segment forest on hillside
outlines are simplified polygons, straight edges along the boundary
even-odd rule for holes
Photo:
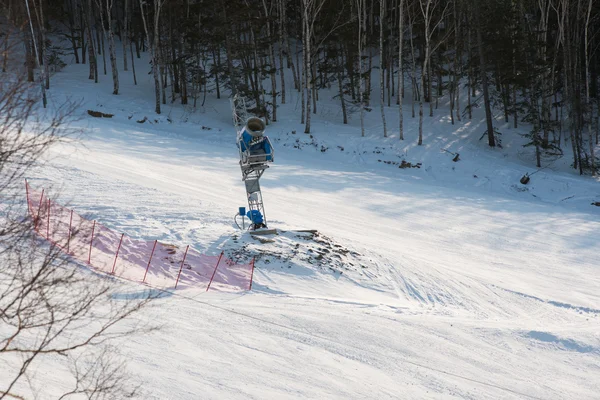
[[[51,73],[63,67],[66,59],[89,66],[89,79],[97,83],[103,74],[113,81],[113,94],[120,94],[119,75],[125,73],[146,73],[150,67],[155,87],[155,113],[161,113],[161,106],[171,102],[197,105],[211,92],[218,98],[234,94],[245,97],[253,112],[269,121],[277,121],[277,106],[286,103],[286,79],[293,78],[293,88],[302,94],[301,122],[309,134],[312,116],[317,112],[324,88],[339,101],[343,123],[348,123],[348,112],[359,112],[364,137],[363,113],[380,111],[384,137],[391,128],[403,140],[403,113],[409,106],[413,118],[419,118],[418,145],[423,143],[423,118],[446,112],[452,123],[471,118],[473,108],[485,108],[487,143],[494,148],[500,133],[494,125],[496,112],[515,128],[523,124],[529,128],[529,146],[535,146],[538,168],[544,154],[562,154],[566,146],[573,155],[572,166],[581,173],[595,173],[599,164],[593,149],[599,140],[600,2],[591,0],[175,0],[0,0],[2,11],[0,36],[2,72],[9,70],[8,56],[16,51],[24,52],[23,72],[30,82],[41,81],[43,98],[51,86]],[[385,121],[384,107],[398,107],[399,127],[389,127]],[[140,65],[139,57],[147,51],[151,65]]]

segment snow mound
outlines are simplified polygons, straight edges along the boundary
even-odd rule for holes
[[[367,262],[361,254],[338,243],[333,239],[317,232],[281,231],[276,235],[262,236],[254,236],[247,234],[233,236],[232,241],[238,244],[238,249],[232,251],[229,257],[236,261],[248,259],[248,255],[254,255],[257,265],[261,264],[261,269],[271,271],[281,269],[286,269],[295,274],[303,275],[321,273],[340,275],[345,274],[354,274],[362,268],[368,268]]]

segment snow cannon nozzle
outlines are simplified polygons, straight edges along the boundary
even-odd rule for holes
[[[247,120],[244,130],[249,134],[254,137],[262,137],[266,128],[265,122],[261,119],[257,117],[252,117]]]

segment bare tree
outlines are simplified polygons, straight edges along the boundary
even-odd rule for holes
[[[149,44],[151,55],[152,67],[155,84],[155,112],[160,115],[161,111],[160,103],[161,91],[161,85],[159,75],[159,68],[160,62],[159,58],[160,48],[159,50],[160,14],[163,6],[166,0],[156,0],[153,2],[154,6],[153,35],[150,36],[148,25],[144,9],[145,0],[140,0],[140,9],[144,28]]]
[[[35,62],[42,72],[40,80],[41,80],[41,92],[44,109],[47,105],[47,101],[46,90],[49,89],[49,83],[47,63],[45,56],[45,39],[44,16],[41,0],[39,6],[40,10],[34,2],[34,9],[38,25],[42,39],[42,43],[38,44],[36,39],[36,35],[33,24],[31,12],[29,4],[29,0],[25,1],[28,20],[31,33],[31,38],[34,46],[35,54]],[[40,59],[43,60],[43,69],[41,64]]]
[[[124,71],[128,71],[127,50],[128,42],[130,42],[129,33],[129,5],[128,0],[124,0],[124,16],[123,20],[124,24],[122,37],[123,57]]]
[[[278,20],[278,31],[279,41],[278,52],[279,66],[281,85],[281,101],[284,105],[286,101],[286,92],[285,83],[283,62],[284,42],[284,26],[288,23],[285,20],[285,16],[286,6],[283,0],[277,0]],[[289,54],[288,59],[289,61]]]
[[[410,34],[411,64],[411,86],[412,90],[411,109],[411,114],[412,118],[415,118],[415,100],[419,97],[418,83],[416,75],[417,74],[416,59],[415,49],[413,37],[414,37],[415,17],[416,11],[413,10],[413,7],[407,7],[408,15],[408,21]]]
[[[548,146],[549,136],[549,121],[551,117],[550,112],[551,91],[552,87],[546,69],[538,73],[539,84],[541,91],[541,111],[539,114],[539,120],[543,133],[541,144],[544,148]],[[538,47],[538,55],[539,61],[543,64],[547,64],[547,46],[548,28],[551,5],[551,1],[547,0],[538,0],[538,5],[540,14],[538,26],[538,43],[541,43]],[[539,154],[539,147],[537,151]]]
[[[359,102],[360,112],[361,132],[361,136],[365,137],[364,120],[364,103],[363,99],[365,91],[365,85],[366,83],[363,76],[363,63],[362,56],[365,38],[366,36],[366,7],[365,0],[356,0],[358,21],[358,57],[359,79]]]
[[[100,399],[131,398],[138,394],[140,385],[133,385],[128,374],[124,374],[127,364],[116,356],[119,350],[113,346],[106,346],[84,354],[74,357],[69,355],[70,367],[70,371],[74,379],[74,388],[60,396],[59,400],[67,399],[76,395],[82,395],[89,399]]]
[[[119,80],[114,39],[114,33],[112,27],[112,17],[111,19],[113,4],[113,0],[95,0],[97,6],[100,14],[101,23],[104,37],[107,37],[109,45],[109,55],[113,81],[113,95],[119,95]],[[106,22],[105,24],[104,15],[106,15]],[[126,47],[125,42],[122,47]]]
[[[383,125],[384,137],[387,137],[387,128],[385,116],[385,111],[384,104],[385,100],[384,85],[384,42],[383,38],[384,34],[384,22],[386,7],[386,0],[380,0],[380,6],[379,25],[380,29],[379,44],[379,64],[380,86],[380,104],[382,120]]]
[[[292,69],[292,73],[294,81],[294,88],[300,92],[300,63],[297,63],[298,69],[296,69],[293,59],[292,54],[287,28],[288,24],[286,18],[286,0],[280,0],[281,18],[283,27],[281,47],[286,49],[287,67]],[[298,54],[296,51],[296,55],[298,58]],[[297,46],[294,46],[295,51]]]
[[[267,0],[262,0],[265,15],[267,34],[269,41],[269,67],[271,80],[272,92],[272,121],[275,122],[277,121],[277,95],[276,62],[274,48],[273,30],[271,28],[271,23],[269,22],[272,17],[273,12],[272,9],[274,5],[272,1],[269,8],[267,5]],[[284,84],[282,77],[282,85]]]
[[[461,16],[458,7],[458,1],[454,1],[455,47],[453,65],[453,73],[449,87],[450,105],[450,112],[451,122],[454,126],[455,121],[454,110],[456,107],[456,116],[459,122],[460,120],[460,64],[462,56],[461,47]]]
[[[88,79],[94,79],[95,83],[98,83],[98,62],[97,55],[94,42],[92,29],[93,25],[93,15],[92,0],[87,0],[87,6],[83,8],[83,12],[86,16],[86,35],[88,38],[89,71],[89,75]]]
[[[325,2],[324,0],[302,0],[302,5],[304,37],[305,66],[306,86],[306,90],[307,94],[306,103],[305,133],[310,133],[311,111],[311,104],[313,93],[313,87],[315,78],[313,64],[313,54],[314,50],[312,44],[314,36],[314,26]]]
[[[47,52],[46,19],[43,6],[43,0],[33,0],[33,8],[36,19],[40,41],[38,43],[34,35],[34,43],[36,48],[36,52],[38,52],[38,63],[40,64],[40,68],[42,72],[42,79],[45,90],[50,89],[50,78]],[[45,98],[45,91],[43,91],[44,96]],[[29,0],[27,0],[27,4],[29,4]]]
[[[87,357],[100,357],[100,365],[75,363],[73,379],[76,392],[91,394],[88,398],[118,398],[134,390],[124,380],[124,371],[113,357],[114,351],[109,352],[110,357],[101,356],[112,339],[132,334],[144,328],[136,324],[119,324],[148,304],[152,297],[149,293],[132,300],[116,300],[114,294],[122,290],[118,285],[95,275],[85,273],[62,254],[57,248],[39,240],[34,231],[36,218],[26,218],[23,178],[30,174],[33,168],[39,165],[46,151],[72,133],[68,124],[79,104],[67,103],[57,106],[53,103],[46,111],[40,108],[35,87],[28,83],[24,73],[14,72],[0,80],[0,199],[0,334],[0,362],[2,366],[0,377],[0,398],[22,398],[45,384],[29,374],[39,364],[50,361],[62,363]]]
[[[588,135],[590,154],[590,163],[592,176],[595,176],[595,159],[593,133],[592,127],[593,123],[593,106],[590,101],[590,81],[589,66],[590,62],[589,49],[589,26],[593,2],[589,0],[588,4],[586,20],[584,29],[585,33],[584,35],[585,61],[585,74],[586,96],[586,107],[589,114],[588,129]]]
[[[485,109],[486,115],[487,129],[488,143],[490,147],[495,147],[495,141],[493,123],[488,85],[487,66],[483,44],[481,30],[481,24],[482,24],[480,8],[482,4],[473,4],[475,15],[475,27],[477,39],[477,44],[480,61],[480,66]]]
[[[345,95],[343,87],[343,67],[344,61],[343,46],[339,44],[337,51],[339,54],[339,65],[336,69],[336,79],[338,82],[338,94],[340,98],[341,106],[342,110],[343,122],[344,124],[348,124],[347,112],[346,105]]]
[[[8,64],[8,60],[10,41],[13,31],[16,31],[16,28],[11,24],[7,24],[6,29],[4,33],[3,42],[0,43],[3,45],[2,50],[3,57],[2,64],[2,71],[3,73],[7,71]],[[7,21],[11,21],[13,18],[12,6],[12,2],[8,2],[8,4],[1,3],[0,6],[6,16]]]
[[[449,3],[448,1],[437,17],[435,12],[441,0],[418,0],[424,23],[425,52],[421,71],[421,80],[419,104],[419,132],[418,145],[422,145],[423,137],[423,107],[425,84],[425,74],[430,69],[431,53],[435,51],[442,41],[439,41],[436,46],[432,46],[432,35],[443,21],[444,21]],[[429,101],[431,105],[431,93],[429,93]],[[431,81],[431,76],[429,76],[429,81]]]
[[[399,0],[398,11],[399,15],[398,30],[399,30],[398,47],[399,67],[398,72],[398,88],[397,95],[399,107],[399,139],[404,141],[403,120],[403,92],[404,84],[403,61],[404,25],[404,0]]]

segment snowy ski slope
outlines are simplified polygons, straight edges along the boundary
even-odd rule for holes
[[[337,104],[324,102],[313,122],[313,136],[305,135],[299,121],[299,98],[288,89],[288,104],[280,107],[280,120],[266,129],[277,150],[277,162],[261,179],[269,225],[285,231],[303,228],[318,229],[319,237],[311,238],[286,232],[269,243],[259,243],[233,228],[233,214],[245,203],[227,100],[208,99],[207,105],[193,112],[180,106],[166,107],[162,116],[153,115],[151,78],[136,88],[124,75],[120,97],[111,96],[108,87],[87,82],[85,66],[71,66],[55,77],[51,94],[56,102],[67,95],[83,99],[79,126],[85,131],[81,141],[54,148],[47,164],[29,178],[34,186],[54,185],[60,188],[60,199],[110,227],[142,239],[188,244],[207,254],[218,254],[222,249],[245,260],[258,255],[252,292],[232,294],[183,290],[160,298],[142,317],[150,321],[161,321],[166,326],[156,334],[124,340],[121,349],[130,358],[129,369],[143,384],[143,399],[600,399],[600,339],[599,208],[589,205],[600,197],[598,181],[577,176],[567,169],[568,160],[546,160],[552,166],[534,175],[529,186],[519,185],[519,178],[533,166],[531,149],[521,149],[522,139],[504,126],[503,149],[489,150],[479,139],[481,120],[451,126],[443,109],[426,120],[424,146],[416,147],[416,121],[406,109],[406,142],[399,143],[397,135],[382,139],[379,111],[367,114],[368,138],[361,138],[356,115],[349,126],[340,125]],[[52,398],[65,384],[53,365],[43,365],[36,372],[52,384],[44,385],[42,398]],[[112,119],[95,119],[86,115],[87,108],[116,114]],[[137,294],[143,288],[127,283],[123,295]],[[389,127],[398,126],[394,108],[387,110]],[[460,153],[461,161],[454,163],[443,149]],[[403,158],[421,168],[397,168]],[[146,115],[151,121],[136,124]]]

